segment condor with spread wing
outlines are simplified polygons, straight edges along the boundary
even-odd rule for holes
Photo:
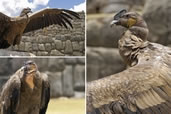
[[[51,9],[49,8],[38,11],[34,13],[33,14],[30,8],[27,8],[23,9],[19,17],[10,17],[0,12],[0,49],[8,48],[11,45],[19,45],[20,42],[22,37],[22,34],[28,32],[46,27],[53,24],[57,24],[66,28],[68,28],[68,24],[72,29],[73,27],[70,20],[72,20],[74,16],[75,17],[79,19],[79,14],[78,14],[75,12],[69,10],[63,9]]]
[[[10,78],[3,87],[1,94],[0,103],[1,114],[46,114],[46,110],[48,106],[48,104],[50,97],[50,88],[47,75],[43,74],[42,74],[39,72],[35,63],[31,61],[27,61],[23,67],[18,70],[15,74],[10,77]]]
[[[87,88],[87,108],[88,114],[171,114],[171,49],[167,47],[163,46],[159,44],[153,43],[147,41],[148,29],[147,25],[143,18],[138,14],[134,12],[127,12],[126,10],[122,10],[114,16],[114,20],[111,23],[112,26],[114,24],[123,26],[127,29],[119,40],[118,45],[119,43],[119,50],[120,54],[129,68],[128,68],[122,72],[88,83]]]

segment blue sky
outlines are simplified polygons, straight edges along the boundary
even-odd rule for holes
[[[50,7],[58,7],[70,9],[71,8],[75,5],[78,5],[84,2],[86,0],[50,0],[48,4]]]
[[[53,8],[61,8],[68,9],[76,11],[81,11],[86,10],[86,4],[85,0],[1,0],[0,5],[0,12],[5,13],[7,15],[11,16],[15,16],[19,14],[23,8],[28,7],[29,7],[34,11],[44,8],[48,8],[46,7]]]
[[[78,6],[80,4],[85,2],[85,0],[49,0],[49,1],[47,5],[48,7],[53,8],[59,8],[70,9],[74,7],[74,6]],[[37,9],[41,9],[45,7],[45,6],[40,5],[40,6],[37,7]],[[34,0],[28,0],[32,2]]]

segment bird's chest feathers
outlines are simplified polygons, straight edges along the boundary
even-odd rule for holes
[[[18,45],[20,41],[24,30],[27,24],[27,21],[22,21],[20,22],[16,21],[18,22],[13,22],[11,25],[10,30],[9,28],[9,32],[6,38],[9,44],[13,45],[13,44],[17,37],[18,43],[17,43]]]
[[[35,86],[34,83],[34,74],[26,74],[30,76],[26,76],[25,81],[29,87],[29,88],[33,90]]]
[[[144,46],[144,42],[139,38],[134,35],[131,35],[133,34],[129,31],[125,32],[120,40],[118,41],[119,51],[124,60],[124,62],[125,60],[127,64],[131,64],[136,61],[137,57],[140,52],[140,51],[143,47]]]

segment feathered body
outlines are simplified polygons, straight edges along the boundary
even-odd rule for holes
[[[1,100],[0,98],[1,104],[1,114],[44,114],[47,112],[46,111],[50,97],[50,89],[49,85],[48,78],[45,74],[41,74],[34,65],[36,64],[32,62],[27,63],[27,65],[18,70],[14,75],[12,75],[5,85],[4,84],[3,89],[1,93]]]
[[[129,29],[123,34],[118,43],[119,45],[119,50],[121,55],[125,62],[128,66],[128,68],[122,72],[88,83],[87,88],[87,107],[88,113],[95,114],[171,114],[171,49],[167,47],[163,46],[159,44],[153,43],[147,41],[148,30],[147,26],[145,22],[140,15],[132,12],[128,12],[121,11],[115,16],[113,24],[120,25]],[[116,18],[117,15],[120,18]]]
[[[41,29],[45,27],[47,27],[53,24],[57,24],[66,28],[68,28],[68,24],[72,29],[73,27],[71,23],[71,20],[75,17],[79,19],[79,14],[76,13],[72,11],[64,9],[59,9],[51,8],[43,9],[34,13],[33,14],[30,8],[26,8],[24,9],[23,9],[19,17],[10,17],[0,12],[0,49],[8,48],[11,45],[19,45],[22,37],[23,33],[29,32],[35,30]]]

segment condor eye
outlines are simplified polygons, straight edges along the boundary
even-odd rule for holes
[[[129,15],[125,15],[126,18],[129,18],[131,16]]]

